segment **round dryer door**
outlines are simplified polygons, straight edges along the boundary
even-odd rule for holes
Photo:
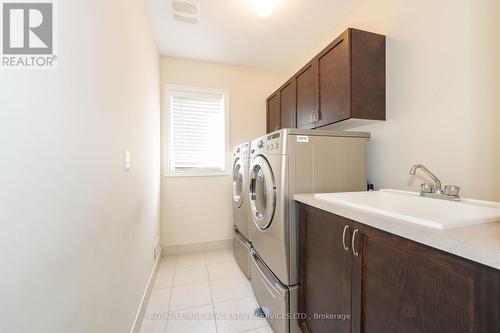
[[[232,184],[233,188],[233,202],[236,207],[241,207],[243,200],[243,190],[245,185],[243,161],[238,158],[235,162],[233,168],[233,180]]]
[[[250,205],[252,213],[252,218],[257,227],[262,230],[268,229],[271,224],[274,214],[276,202],[276,188],[273,174],[268,162],[263,156],[257,156],[253,161],[250,172]]]

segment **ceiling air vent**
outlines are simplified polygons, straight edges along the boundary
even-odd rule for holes
[[[199,15],[199,3],[195,1],[191,0],[172,0],[172,8],[174,17],[175,19],[190,23],[197,23]]]

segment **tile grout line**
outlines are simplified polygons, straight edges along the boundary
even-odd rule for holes
[[[269,329],[270,327],[270,326],[267,320],[263,320],[263,326],[259,326],[242,331],[238,331],[234,333],[245,333],[250,332],[264,328]],[[255,301],[255,297],[251,296],[247,296],[249,297],[245,297],[219,302],[218,304],[228,303],[241,300],[247,299],[251,299],[254,301]],[[252,320],[259,320],[256,318]]]
[[[243,297],[240,297],[231,299],[218,302],[216,303],[219,304],[220,304],[232,302],[246,299],[254,299],[254,297],[252,296],[247,296]]]
[[[175,277],[178,269],[190,268],[195,267],[205,266],[206,272],[207,272],[211,303],[214,314],[216,312],[211,283],[211,281],[217,281],[240,278],[243,279],[245,275],[234,276],[221,278],[211,279],[209,274],[208,267],[206,252],[202,252],[203,254],[205,264],[201,265],[182,267],[177,267],[178,259],[179,255],[169,256],[166,257],[175,257],[174,266],[174,271],[171,278],[170,296],[169,300],[168,311],[167,313],[169,314],[171,309],[172,304],[172,300],[173,288],[177,287],[193,285],[205,283],[206,282],[202,282],[183,284],[178,286],[174,286]],[[219,302],[220,303],[225,303],[244,299],[255,298],[251,296],[245,296]],[[241,332],[249,332],[256,329],[269,327],[265,325],[263,326]],[[216,262],[212,264],[217,264],[230,262],[234,262],[234,260],[228,260],[226,261]],[[216,330],[219,333],[218,321],[214,319]],[[166,321],[163,332],[166,333],[168,325],[168,319]],[[188,311],[191,309],[195,309],[200,307],[193,307],[178,311]],[[165,289],[164,287],[159,289]],[[248,286],[245,287],[249,288]]]
[[[235,333],[246,333],[262,329],[264,328],[268,330],[270,329],[270,326],[266,324],[266,326],[259,327],[243,331],[237,332]]]
[[[216,332],[217,333],[219,332],[216,316],[216,311],[214,302],[213,297],[212,289],[210,281],[210,277],[208,268],[208,264],[206,264],[207,278],[208,276],[208,282],[210,293],[210,298],[213,312],[214,316],[214,320]],[[206,261],[206,251],[205,253],[205,263]]]
[[[165,321],[165,325],[163,330],[164,332],[165,333],[167,332],[168,320],[169,322],[168,317],[170,313],[170,311],[172,300],[172,295],[174,286],[173,286],[175,274],[177,269],[177,254],[175,257],[174,267],[174,271],[171,278],[171,285],[169,297],[169,304],[167,310],[167,318]]]
[[[220,304],[232,302],[245,299],[250,299],[255,300],[255,296],[251,287],[247,285],[246,288],[251,292],[251,296],[241,297],[236,298],[228,300],[218,302],[218,304]],[[238,278],[243,279],[247,279],[245,275],[243,274],[244,275],[234,277],[224,278],[211,280],[209,276],[209,285],[211,294],[212,304],[215,313],[215,305],[211,288],[211,281],[219,281],[229,279],[233,279]],[[238,332],[236,333],[244,333],[254,331],[262,328],[266,329],[271,326],[269,326],[267,320],[265,320],[263,326],[261,326]],[[216,322],[216,329],[218,333],[217,319]],[[231,262],[236,262],[233,260],[231,260]],[[207,265],[207,271],[208,269],[208,263]]]
[[[220,278],[214,279],[210,279],[208,267],[209,265],[207,261],[207,251],[203,252],[204,265],[200,265],[183,267],[177,267],[178,255],[170,256],[166,257],[175,257],[173,272],[171,279],[170,296],[169,298],[168,311],[167,313],[170,314],[172,304],[172,300],[173,288],[177,287],[201,284],[206,282],[202,282],[183,284],[178,286],[174,286],[175,277],[178,269],[197,267],[205,266],[205,269],[207,273],[209,289],[210,293],[210,299],[214,315],[215,313],[215,303],[211,283],[213,281],[219,281],[233,279],[239,279],[246,280],[246,277],[244,275]],[[240,297],[222,301],[217,302],[221,304],[240,300],[245,299],[255,299],[254,295],[249,295],[251,296]],[[265,321],[263,326],[262,326],[238,332],[241,333],[245,333],[260,329],[266,329],[270,327]],[[168,320],[166,320],[164,328],[162,332],[166,333],[168,325]],[[188,311],[191,309],[197,309],[203,306],[199,306],[197,307],[189,308],[177,311]],[[219,332],[218,322],[214,318],[215,327],[217,332]],[[234,262],[234,260],[223,261],[214,263],[212,264],[216,264],[230,262]],[[246,287],[251,290],[251,287],[247,285]],[[156,290],[166,289],[164,288],[160,288]]]
[[[205,266],[207,268],[208,282],[211,281],[217,281],[237,278],[244,277],[246,278],[242,272],[241,273],[240,275],[237,275],[219,278],[211,279],[208,270],[208,266],[214,264],[208,264],[206,263],[202,265],[197,265],[182,267],[178,268],[182,270],[186,269]],[[199,282],[194,282],[177,285],[177,287],[197,284],[204,283],[203,281]],[[236,264],[236,262],[230,261],[225,261],[223,262],[213,263],[216,264],[220,264],[225,263],[232,262]],[[173,283],[171,287],[174,287]]]
[[[252,292],[252,294],[251,295],[228,299],[222,301],[218,301],[217,304],[221,304],[240,300],[247,299],[255,299],[255,297]],[[177,287],[181,287],[195,285],[207,284],[208,283],[210,290],[212,305],[216,304],[213,302],[212,291],[210,283],[212,281],[208,281],[206,282],[198,282],[196,283],[177,286]],[[175,312],[180,311],[186,311],[202,307],[207,305],[201,305],[197,306],[191,307],[175,310]],[[211,280],[214,281],[222,281],[220,280]],[[231,278],[229,279],[234,279],[232,278]]]

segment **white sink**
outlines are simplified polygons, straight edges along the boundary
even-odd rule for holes
[[[418,192],[413,192],[394,190],[379,190],[381,191],[333,193],[315,194],[316,199],[324,200],[340,206],[348,207],[360,212],[372,215],[400,220],[424,226],[439,229],[445,229],[469,226],[500,221],[500,202],[495,202],[466,199],[457,202],[430,198],[421,197]]]

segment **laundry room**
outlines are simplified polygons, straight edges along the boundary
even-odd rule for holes
[[[0,332],[19,333],[337,333],[493,333],[500,332],[500,94],[500,2],[495,0],[423,1],[373,0],[0,0]]]

